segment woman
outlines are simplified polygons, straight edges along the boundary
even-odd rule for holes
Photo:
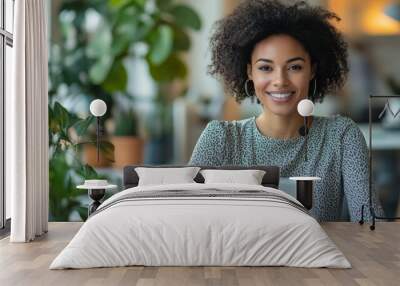
[[[347,46],[341,35],[329,21],[340,20],[335,14],[318,7],[312,7],[303,2],[298,2],[293,5],[285,5],[276,1],[260,0],[249,0],[239,5],[233,13],[219,22],[211,39],[212,63],[210,67],[211,74],[222,78],[227,88],[239,102],[246,98],[256,98],[263,108],[260,116],[238,121],[213,121],[209,123],[196,144],[189,165],[275,165],[281,167],[281,177],[316,175],[323,179],[315,183],[312,215],[322,221],[338,220],[342,218],[347,203],[351,221],[358,221],[361,216],[361,204],[368,204],[368,152],[365,140],[357,125],[350,119],[342,116],[326,117],[311,117],[309,123],[307,162],[304,158],[305,148],[305,138],[298,133],[303,124],[303,118],[297,113],[297,105],[300,100],[308,98],[314,102],[321,102],[326,94],[335,91],[344,84],[348,72],[347,57]]]

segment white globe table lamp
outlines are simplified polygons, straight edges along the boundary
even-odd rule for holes
[[[297,109],[299,114],[304,117],[312,115],[312,114],[314,110],[314,105],[312,101],[308,99],[302,99],[298,104]]]
[[[90,111],[92,115],[96,117],[97,121],[96,130],[96,138],[97,158],[97,162],[99,162],[99,149],[100,125],[100,117],[104,115],[105,114],[107,110],[107,106],[105,102],[103,100],[99,99],[94,99],[90,104]]]
[[[303,99],[298,103],[297,110],[300,115],[304,118],[304,125],[299,131],[301,135],[305,137],[305,161],[307,161],[307,149],[308,151],[307,144],[307,135],[309,130],[308,129],[308,116],[312,115],[314,111],[314,105],[312,101],[308,99]]]
[[[296,181],[296,196],[297,200],[303,204],[306,209],[310,210],[313,205],[313,182],[322,179],[318,177],[309,176],[305,177],[291,177],[288,179]],[[308,124],[308,116],[312,115],[314,111],[314,105],[312,101],[308,99],[303,99],[298,103],[297,110],[300,115],[304,118],[304,125],[299,130],[300,135],[304,136],[305,140],[305,160],[307,163],[307,146]]]
[[[107,110],[107,106],[105,102],[103,100],[99,99],[94,99],[90,104],[90,110],[91,114],[95,116],[95,117],[99,117],[103,116],[106,112]]]

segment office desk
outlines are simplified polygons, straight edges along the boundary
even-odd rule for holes
[[[10,244],[7,237],[0,241],[0,285],[105,285],[166,285],[170,286],[187,285],[247,285],[251,286],[274,285],[400,285],[400,223],[378,222],[376,231],[370,231],[367,224],[361,226],[355,223],[336,222],[321,224],[331,238],[344,253],[352,264],[353,269],[320,269],[277,267],[133,267],[108,268],[77,270],[48,270],[49,265],[55,257],[70,240],[80,227],[82,223],[50,223],[48,234],[31,243],[23,244]]]

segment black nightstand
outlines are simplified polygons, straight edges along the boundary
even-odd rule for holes
[[[106,190],[115,188],[118,186],[109,184],[106,180],[85,180],[85,184],[77,186],[78,189],[87,189],[88,191],[88,195],[93,201],[88,207],[88,216],[90,216],[101,204],[101,200],[104,198]]]
[[[313,185],[314,181],[317,181],[322,179],[319,177],[291,177],[288,179],[296,181],[296,199],[303,204],[305,208],[309,210],[312,208],[313,202],[312,200],[313,196]]]

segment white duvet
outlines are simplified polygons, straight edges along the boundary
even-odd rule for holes
[[[108,199],[100,206],[99,210],[103,209],[86,221],[72,240],[50,265],[50,269],[103,267],[136,265],[155,266],[269,266],[351,268],[350,263],[327,235],[316,220],[296,207],[277,201],[259,198],[213,197],[191,197],[157,198],[122,201],[112,204],[117,200],[134,192],[180,190],[204,191],[214,188],[220,191],[258,190],[265,191],[299,204],[294,198],[277,189],[260,186],[236,184],[183,184],[137,187],[125,190]]]

